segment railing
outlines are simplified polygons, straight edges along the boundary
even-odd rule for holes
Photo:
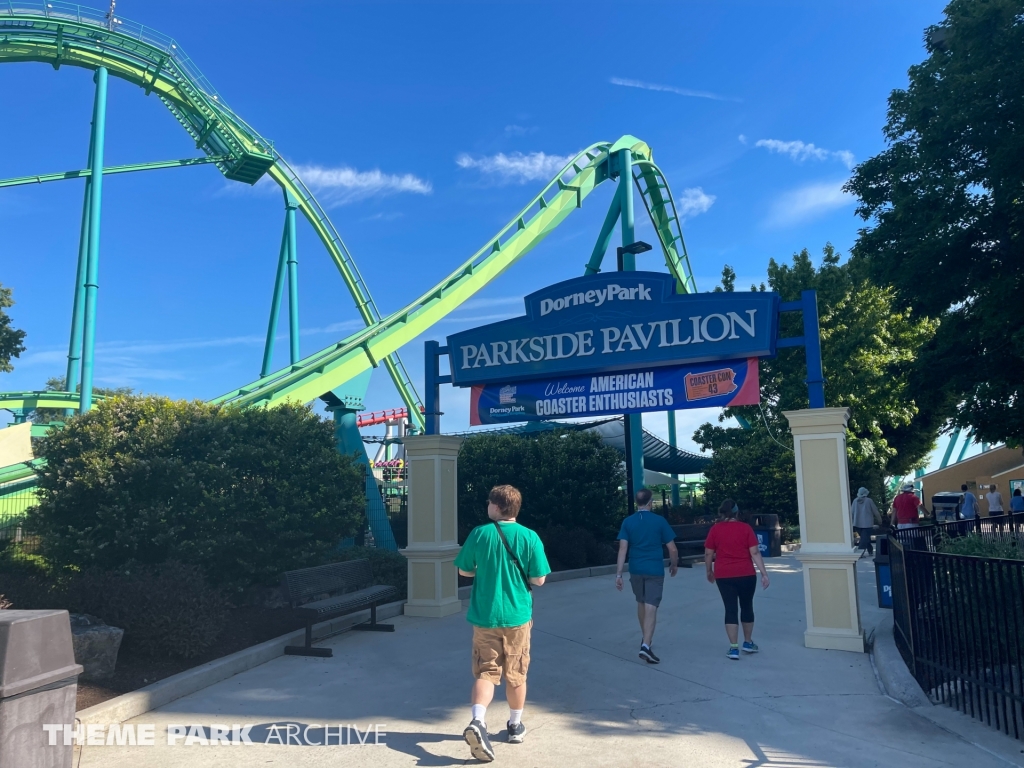
[[[894,536],[890,541],[895,643],[912,674],[929,696],[1015,738],[1024,737],[1024,561],[954,555],[907,547]]]
[[[0,545],[7,541],[20,541],[22,537],[21,524],[29,507],[33,506],[38,502],[34,480],[27,482],[15,482],[0,487]]]
[[[1024,515],[1005,515],[987,517],[895,530],[891,532],[890,538],[900,542],[905,548],[935,552],[942,541],[960,538],[973,534],[992,539],[1012,539],[1024,535]]]

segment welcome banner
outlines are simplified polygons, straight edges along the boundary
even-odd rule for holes
[[[470,425],[488,425],[578,417],[589,417],[657,411],[759,404],[758,358],[721,361],[583,376],[479,385],[471,387]]]

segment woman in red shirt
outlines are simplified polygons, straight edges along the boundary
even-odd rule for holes
[[[744,640],[742,650],[747,653],[757,653],[758,647],[752,640],[754,616],[753,609],[753,599],[757,583],[755,565],[760,572],[762,586],[766,589],[770,584],[756,536],[750,525],[737,520],[739,509],[733,499],[726,499],[720,507],[719,514],[723,519],[712,527],[705,542],[705,560],[708,582],[717,584],[725,606],[725,629],[730,642],[730,648],[726,656],[733,660],[739,660],[738,625],[742,621]]]

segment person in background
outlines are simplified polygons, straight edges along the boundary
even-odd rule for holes
[[[639,657],[650,664],[660,663],[660,659],[651,649],[656,623],[657,611],[662,599],[664,582],[663,545],[667,548],[670,560],[669,571],[671,578],[677,574],[678,551],[674,543],[675,533],[664,518],[651,510],[652,491],[641,488],[635,495],[638,511],[624,519],[618,536],[619,547],[615,585],[620,592],[623,588],[622,574],[627,553],[629,557],[630,584],[637,602],[639,620],[642,636]]]
[[[961,489],[963,494],[963,498],[960,511],[962,519],[976,519],[978,516],[978,502],[977,498],[968,488],[967,484],[962,484]]]
[[[1010,500],[1010,513],[1024,513],[1024,497],[1020,488],[1014,490]]]
[[[1003,501],[1002,497],[998,490],[998,485],[993,483],[989,487],[989,491],[985,496],[988,503],[988,512],[989,516],[1000,515],[1004,514]]]
[[[861,557],[873,554],[873,547],[871,541],[874,525],[882,522],[880,513],[876,505],[869,497],[868,488],[862,487],[858,489],[857,496],[851,504],[851,511],[852,523],[859,536],[859,546],[862,551]]]
[[[732,660],[739,660],[738,629],[741,621],[744,635],[743,652],[750,654],[757,653],[759,648],[752,640],[754,619],[753,599],[757,583],[755,564],[760,571],[762,588],[767,589],[770,583],[756,536],[750,525],[737,519],[739,512],[738,505],[731,499],[727,499],[720,505],[719,514],[723,519],[712,527],[705,542],[705,560],[707,581],[717,585],[725,607],[725,629],[731,645],[726,656]]]
[[[919,521],[919,510],[922,506],[915,492],[913,483],[909,482],[902,485],[901,491],[893,501],[893,517],[898,529],[913,528],[918,527]]]
[[[471,722],[462,733],[474,758],[486,762],[494,761],[495,754],[487,733],[486,708],[493,698],[494,690],[504,676],[510,715],[507,725],[507,742],[515,744],[522,743],[526,731],[521,719],[526,699],[526,681],[530,660],[530,643],[532,624],[532,586],[543,586],[550,569],[539,535],[517,522],[522,500],[520,492],[512,485],[499,485],[490,490],[487,513],[491,523],[475,527],[453,562],[461,575],[474,578],[467,619],[473,627],[472,654],[472,674],[476,678],[471,693]]]

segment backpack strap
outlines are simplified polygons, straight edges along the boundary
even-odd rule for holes
[[[497,521],[492,521],[497,530],[500,537],[506,549],[520,573],[525,583],[528,590],[532,592],[532,586],[525,570],[512,549],[500,525]]]

